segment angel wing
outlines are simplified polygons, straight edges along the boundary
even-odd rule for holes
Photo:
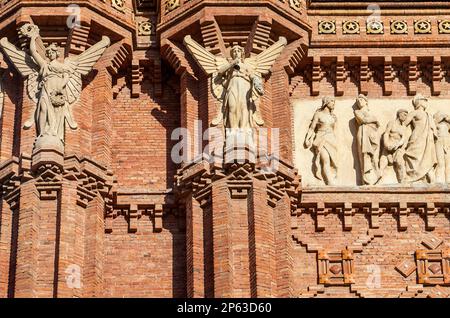
[[[4,51],[5,55],[14,66],[17,70],[22,76],[27,78],[27,89],[29,97],[37,104],[39,91],[38,82],[38,76],[40,68],[33,58],[24,51],[18,49],[11,43],[5,38],[0,39],[0,48]]]
[[[207,50],[194,40],[193,40],[189,34],[184,37],[184,43],[186,47],[190,53],[194,58],[198,64],[206,74],[211,76],[211,82],[212,94],[219,102],[223,101],[225,93],[225,84],[226,80],[223,76],[218,74],[218,71],[223,65],[228,63],[227,59],[223,57],[214,55]],[[223,119],[222,108],[221,104],[218,114],[217,118],[213,120],[212,125],[217,126]]]
[[[203,69],[206,74],[211,75],[217,72],[220,67],[228,61],[224,57],[216,56],[211,53],[194,40],[192,39],[190,35],[186,35],[184,39],[184,43],[190,53],[194,58],[202,69]]]
[[[66,85],[66,96],[70,105],[76,102],[80,96],[82,88],[82,81],[81,76],[86,75],[90,72],[97,61],[98,61],[110,44],[110,40],[108,36],[103,36],[102,40],[97,43],[91,47],[81,54],[75,57],[70,57],[65,59],[64,64],[69,67],[71,73],[67,84]]]
[[[258,55],[253,57],[248,58],[243,61],[253,68],[255,75],[259,76],[268,74],[273,65],[285,47],[287,43],[286,38],[280,37],[278,41]]]

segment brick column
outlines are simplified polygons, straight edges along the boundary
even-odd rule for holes
[[[197,298],[205,297],[205,268],[204,263],[205,259],[204,250],[204,242],[203,211],[198,201],[190,194],[186,199],[186,247],[187,267],[186,265],[187,273],[187,293],[188,297]]]
[[[2,203],[0,207],[0,298],[6,298],[8,294],[9,274],[10,265],[11,247],[11,238],[13,223],[13,212],[10,208],[9,204],[4,200],[2,195]]]
[[[279,128],[279,137],[280,157],[288,162],[292,162],[293,158],[293,130],[292,107],[289,98],[289,78],[284,68],[277,66],[273,71],[271,76],[272,90],[272,101],[273,123],[273,128]]]
[[[263,175],[259,168],[251,164],[219,166],[203,161],[198,163],[193,163],[180,170],[177,179],[177,190],[185,196],[186,216],[187,223],[186,232],[187,245],[188,297],[269,297],[292,296],[292,248],[290,234],[290,217],[292,204],[297,204],[300,191],[300,184],[297,173],[290,167],[280,162],[280,170],[269,175]],[[212,284],[209,278],[212,273]]]
[[[38,261],[39,229],[39,194],[35,185],[35,180],[31,180],[21,185],[20,200],[20,207],[18,229],[18,238],[15,275],[14,294],[15,297],[37,297]]]

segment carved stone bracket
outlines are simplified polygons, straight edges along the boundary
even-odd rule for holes
[[[52,150],[41,150],[30,156],[23,153],[19,161],[16,157],[6,162],[0,168],[0,181],[3,186],[3,191],[6,195],[5,198],[10,204],[14,204],[15,200],[20,192],[21,184],[30,180],[33,178],[41,200],[56,200],[61,189],[63,182],[67,181],[72,182],[76,182],[77,196],[77,204],[85,209],[96,196],[102,197],[105,203],[105,209],[107,210],[111,203],[111,194],[113,174],[104,167],[85,157],[78,157],[74,155],[65,157],[56,151]]]
[[[300,197],[300,179],[295,169],[291,166],[275,158],[271,158],[278,161],[277,170],[268,172],[265,165],[257,164],[253,162],[239,163],[209,162],[210,158],[203,157],[201,160],[192,163],[179,170],[176,179],[176,192],[178,197],[182,198],[188,193],[193,193],[194,197],[198,199],[201,205],[209,202],[210,188],[214,181],[226,178],[231,198],[246,198],[249,190],[252,188],[253,179],[262,180],[266,182],[267,186],[267,201],[268,205],[274,207],[279,200],[286,194],[290,199],[292,212],[297,209]],[[268,166],[274,166],[271,162]]]
[[[324,217],[328,214],[335,213],[342,216],[343,226],[343,230],[352,231],[352,218],[357,214],[365,214],[370,221],[370,228],[375,229],[382,228],[383,226],[380,221],[380,216],[384,214],[391,214],[397,219],[399,231],[404,231],[408,229],[408,218],[410,214],[417,214],[421,216],[424,221],[424,227],[426,231],[433,231],[437,225],[436,220],[439,214],[448,214],[450,210],[450,202],[440,200],[436,201],[435,191],[441,191],[444,199],[446,196],[446,190],[427,189],[416,193],[410,189],[402,188],[394,189],[387,193],[383,194],[376,193],[376,190],[371,190],[363,191],[364,196],[358,191],[354,192],[350,190],[340,189],[336,193],[336,189],[324,188],[306,188],[302,190],[302,200],[299,204],[299,208],[293,215],[299,215],[303,213],[309,213],[316,222],[316,231],[323,231],[325,227]],[[400,201],[392,202],[393,194]],[[338,201],[342,198],[341,202]]]

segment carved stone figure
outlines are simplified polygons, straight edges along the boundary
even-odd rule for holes
[[[357,137],[358,154],[360,162],[361,172],[364,185],[365,184],[372,185],[378,182],[381,177],[379,170],[379,147],[380,141],[378,131],[380,124],[376,117],[370,112],[367,97],[363,95],[359,95],[356,101],[357,108],[354,112],[358,128]]]
[[[425,181],[429,183],[434,183],[435,179],[434,170],[437,164],[435,141],[436,128],[435,123],[431,115],[427,111],[428,99],[420,94],[417,94],[412,101],[415,110],[409,113],[404,123],[404,126],[412,125],[412,132],[407,145],[404,157],[406,166],[407,182]]]
[[[396,119],[389,122],[383,135],[382,139],[383,145],[381,153],[380,166],[380,173],[382,176],[388,164],[393,166],[399,182],[403,183],[406,175],[404,158],[405,150],[408,140],[408,129],[403,125],[408,115],[408,111],[404,109],[400,109],[397,113]]]
[[[212,125],[216,126],[223,122],[224,127],[227,128],[227,140],[233,134],[240,132],[251,134],[253,128],[264,125],[259,109],[259,99],[264,94],[263,81],[262,76],[268,74],[275,61],[288,42],[283,36],[274,44],[258,55],[250,58],[244,58],[244,49],[239,46],[234,46],[231,50],[231,58],[229,59],[219,56],[215,56],[208,51],[195,41],[189,35],[184,38],[184,43],[189,51],[207,75],[211,75],[212,85],[212,91],[214,96],[221,104],[217,117],[213,120]]]
[[[324,97],[322,101],[322,106],[318,109],[314,115],[308,131],[305,138],[305,148],[311,148],[315,156],[313,166],[313,170],[316,177],[317,178],[324,181],[326,185],[335,185],[338,167],[338,152],[337,147],[338,145],[335,134],[335,130],[337,119],[334,113],[335,99],[331,97]]]
[[[440,183],[450,183],[450,131],[449,133],[450,125],[450,116],[446,115],[441,112],[437,112],[434,116],[434,118],[437,130],[436,149],[437,158],[436,177],[436,181]]]
[[[79,99],[82,88],[81,76],[88,74],[111,42],[108,37],[104,36],[101,41],[94,45],[78,56],[66,58],[63,62],[58,61],[59,51],[56,44],[49,45],[45,51],[45,57],[38,53],[36,42],[39,36],[39,30],[36,25],[26,24],[20,29],[21,33],[30,38],[30,55],[18,49],[5,38],[0,39],[0,46],[5,54],[21,75],[27,78],[27,86],[29,97],[35,102],[36,108],[32,117],[25,123],[24,128],[31,128],[34,122],[36,123],[37,137],[35,144],[35,150],[45,147],[57,148],[63,152],[65,123],[72,129],[76,129],[77,125],[73,118],[71,108]]]

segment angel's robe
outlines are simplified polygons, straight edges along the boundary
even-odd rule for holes
[[[410,182],[418,181],[423,178],[433,170],[437,163],[434,136],[435,124],[433,119],[430,114],[423,110],[417,110],[413,122],[413,129],[405,153],[405,158],[407,173]]]
[[[68,77],[70,72],[70,67],[55,60],[44,64],[39,73],[39,84],[40,90],[36,114],[36,120],[38,124],[38,133],[40,136],[47,135],[58,136],[62,142],[64,139],[64,125],[66,117],[71,115],[68,110],[67,99],[65,88],[65,77]]]
[[[228,78],[228,84],[226,88],[226,94],[224,100],[226,113],[225,120],[227,128],[237,129],[235,128],[244,129],[252,128],[252,116],[255,109],[250,96],[252,92],[252,86],[253,84],[251,78],[252,77],[251,70],[245,63],[239,63],[239,67],[230,69],[227,74]]]

